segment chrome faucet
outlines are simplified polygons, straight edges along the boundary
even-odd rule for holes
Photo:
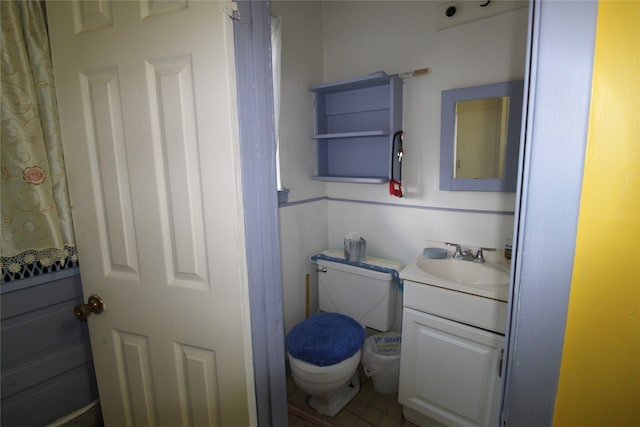
[[[453,243],[445,242],[446,245],[455,247],[455,251],[453,257],[454,259],[458,259],[463,257],[463,253],[462,249],[460,245],[456,243]]]
[[[459,244],[453,243],[445,242],[446,245],[455,247],[455,251],[452,258],[457,259],[481,263],[485,262],[484,254],[483,251],[495,251],[495,248],[491,248],[479,247],[475,255],[474,255],[472,251],[467,249],[463,250]]]
[[[495,250],[497,249],[493,248],[479,247],[475,256],[474,262],[483,263],[485,262],[483,251],[497,251]]]

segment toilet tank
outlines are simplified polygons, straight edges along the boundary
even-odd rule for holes
[[[319,310],[327,312],[337,312],[353,318],[363,325],[381,331],[386,331],[390,329],[395,319],[397,295],[399,291],[398,285],[393,279],[390,273],[373,271],[353,265],[317,259],[318,271]],[[399,272],[402,268],[402,264],[394,261],[377,258],[367,257],[366,263],[395,270]],[[344,258],[339,251],[326,251],[322,253],[335,258]]]

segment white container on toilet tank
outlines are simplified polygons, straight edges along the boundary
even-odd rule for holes
[[[319,307],[321,311],[342,313],[356,320],[364,326],[381,331],[388,331],[394,323],[396,312],[396,304],[398,288],[390,273],[374,271],[354,265],[345,264],[322,259],[318,259],[318,279]],[[370,257],[366,260],[367,264],[400,271],[402,268],[401,264],[388,260],[379,259]],[[325,251],[324,254],[336,258],[341,258],[338,251]]]

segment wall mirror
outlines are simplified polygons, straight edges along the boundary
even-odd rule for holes
[[[523,81],[513,81],[501,83],[442,91],[440,173],[440,190],[459,191],[476,191],[515,192],[516,188],[523,87]]]

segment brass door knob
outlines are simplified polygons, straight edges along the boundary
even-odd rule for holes
[[[76,305],[74,308],[74,316],[78,319],[82,321],[86,321],[88,317],[91,313],[100,314],[104,311],[104,306],[102,298],[97,295],[91,295],[88,299],[87,303]]]

